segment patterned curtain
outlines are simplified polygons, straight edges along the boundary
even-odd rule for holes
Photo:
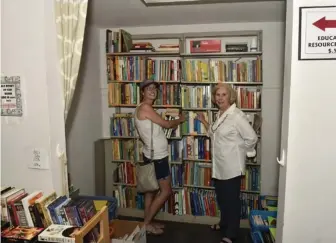
[[[64,115],[66,120],[72,101],[77,80],[79,69],[82,52],[86,19],[88,0],[55,0],[56,6],[55,8],[56,12],[56,16],[57,34],[60,58],[61,73],[63,80],[64,98],[65,106]]]
[[[73,98],[77,80],[80,65],[85,28],[88,2],[88,0],[55,0],[55,18],[57,31],[58,47],[60,67],[60,72],[63,82],[64,106],[64,118],[66,122]],[[69,195],[68,188],[67,161],[66,152],[58,147],[57,150],[58,157],[61,164],[62,171],[63,193]]]

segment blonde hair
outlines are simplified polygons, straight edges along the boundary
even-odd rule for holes
[[[232,86],[226,83],[219,83],[213,88],[212,92],[211,99],[214,104],[215,102],[215,98],[217,91],[221,88],[225,88],[228,92],[229,97],[229,101],[230,105],[234,104],[236,101],[237,96],[236,92],[232,87]]]

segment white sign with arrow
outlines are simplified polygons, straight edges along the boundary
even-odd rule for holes
[[[299,60],[327,60],[336,59],[336,6],[328,6],[324,7],[301,7],[300,10],[299,42]]]

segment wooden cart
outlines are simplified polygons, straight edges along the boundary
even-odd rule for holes
[[[108,210],[107,206],[104,206],[101,210],[84,225],[75,235],[75,242],[78,243],[84,243],[84,238],[86,234],[88,234],[99,222],[100,232],[100,236],[98,240],[98,243],[106,243],[110,242],[109,227]]]

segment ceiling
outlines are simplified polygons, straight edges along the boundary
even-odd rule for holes
[[[247,22],[271,22],[284,21],[285,17],[285,1],[269,1],[245,0],[245,2],[231,3],[203,4],[190,5],[166,6],[146,7],[141,0],[91,0],[89,8],[89,23],[97,26],[103,28],[142,26],[175,25],[218,23]]]

